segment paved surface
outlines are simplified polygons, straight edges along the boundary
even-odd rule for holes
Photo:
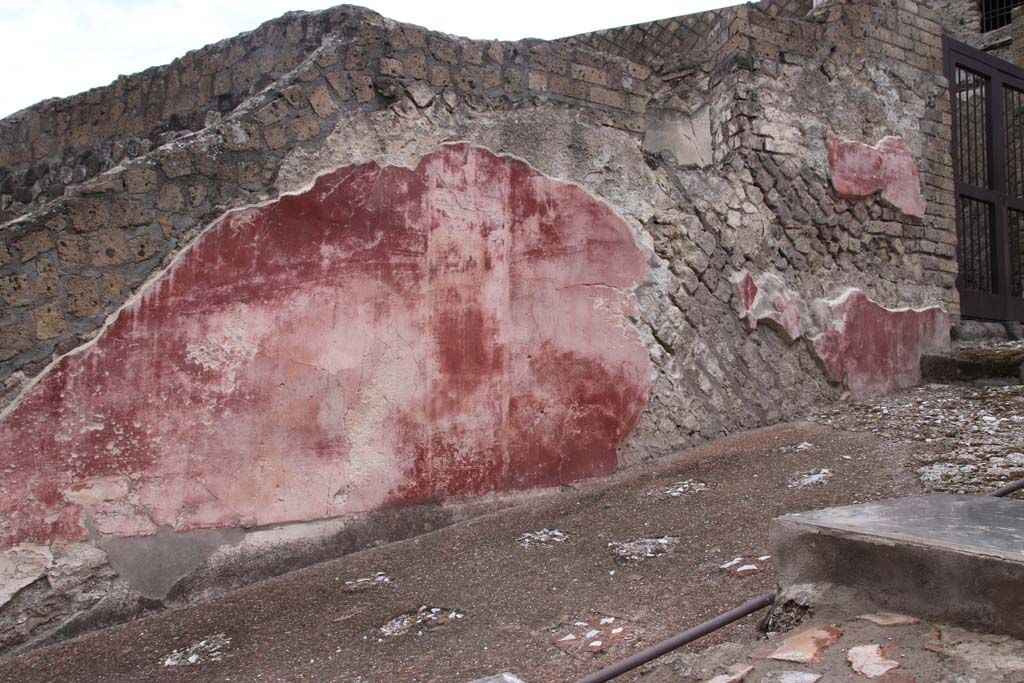
[[[929,411],[963,412],[957,403],[922,406],[931,394],[907,393],[878,402],[831,409],[827,418],[843,430],[820,423],[796,423],[740,434],[581,488],[536,500],[405,542],[368,550],[253,586],[213,602],[166,613],[0,662],[0,682],[312,681],[362,683],[384,681],[461,683],[508,670],[529,683],[570,681],[774,587],[772,558],[766,558],[769,521],[780,514],[925,492],[915,470],[937,450],[914,429],[935,422]],[[756,616],[712,635],[679,657],[732,640],[754,649]],[[659,662],[620,680],[688,680],[669,663]],[[966,448],[975,420],[949,422],[943,443]],[[882,412],[880,405],[908,405],[898,411]]]

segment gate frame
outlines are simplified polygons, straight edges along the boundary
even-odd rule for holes
[[[994,206],[992,250],[993,292],[965,289],[958,285],[962,316],[995,320],[1024,320],[1024,298],[1014,298],[1010,284],[1010,248],[1008,214],[1010,209],[1024,213],[1024,197],[1011,196],[1007,188],[1006,127],[1004,101],[1004,87],[1008,85],[1024,93],[1024,69],[943,35],[943,66],[949,87],[951,111],[951,143],[957,228],[960,228],[960,197],[965,196]],[[958,176],[959,152],[956,132],[959,126],[955,84],[955,69],[958,64],[989,78],[985,123],[987,135],[989,188],[980,188],[965,182]],[[960,268],[960,255],[963,251],[958,235],[957,263]]]

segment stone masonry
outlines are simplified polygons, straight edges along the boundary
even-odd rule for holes
[[[593,477],[729,433],[777,422],[851,393],[865,395],[912,383],[919,353],[942,345],[958,314],[949,111],[938,13],[914,0],[834,0],[824,3],[768,2],[554,41],[471,41],[400,24],[353,6],[286,15],[253,31],[68,100],[43,102],[0,122],[0,405],[0,472],[0,538],[0,651],[29,647],[157,607],[180,603],[364,545],[453,520],[450,502]],[[261,438],[215,445],[191,436],[228,434],[253,414]],[[161,573],[145,563],[156,551],[174,555]],[[778,286],[756,311],[753,284]],[[800,335],[785,302],[818,302],[799,309]],[[515,419],[530,438],[505,438]],[[879,377],[880,369],[899,368],[898,382]],[[885,341],[900,329],[899,357]],[[305,482],[325,489],[304,498]],[[476,437],[504,434],[489,446]]]

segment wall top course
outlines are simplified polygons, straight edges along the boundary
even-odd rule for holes
[[[601,85],[624,94],[597,104],[588,102],[586,94],[543,90],[542,97],[576,101],[577,105],[625,111],[625,92],[644,95],[650,70],[617,56],[596,52],[586,47],[532,40],[508,43],[468,40],[394,22],[361,7],[341,6],[319,12],[292,12],[238,36],[192,52],[164,67],[155,67],[70,98],[44,101],[0,121],[0,223],[41,205],[110,167],[212,125],[261,93],[272,93],[275,81],[291,74],[294,83],[278,93],[294,108],[309,105],[321,119],[334,107],[384,108],[411,80],[429,80],[432,87],[455,86],[459,91],[482,96],[489,107],[508,106],[527,97],[531,89],[525,75],[528,68]],[[329,84],[307,94],[302,85],[323,76]],[[260,123],[280,114],[280,106],[271,102]],[[638,131],[639,121],[622,121],[620,127]],[[577,64],[577,73],[570,74],[569,64]]]

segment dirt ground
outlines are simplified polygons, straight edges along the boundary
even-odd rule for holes
[[[912,392],[888,399],[886,405],[919,406],[902,409],[898,428],[885,426],[893,411],[866,404],[825,411],[812,422],[791,423],[735,435],[605,480],[534,500],[411,540],[367,550],[258,584],[211,602],[164,613],[0,662],[0,680],[6,683],[183,681],[464,682],[508,670],[529,683],[573,680],[775,587],[767,540],[770,519],[784,513],[925,492],[920,470],[937,449],[913,430],[914,421],[934,422],[921,398]],[[688,681],[707,672],[698,667],[680,671],[678,658],[727,642],[751,644],[759,636],[754,615],[681,651],[675,658],[627,675],[618,680]],[[995,402],[1005,406],[1003,389],[995,387]],[[962,420],[967,439],[976,420]],[[951,427],[942,438],[960,439]]]

